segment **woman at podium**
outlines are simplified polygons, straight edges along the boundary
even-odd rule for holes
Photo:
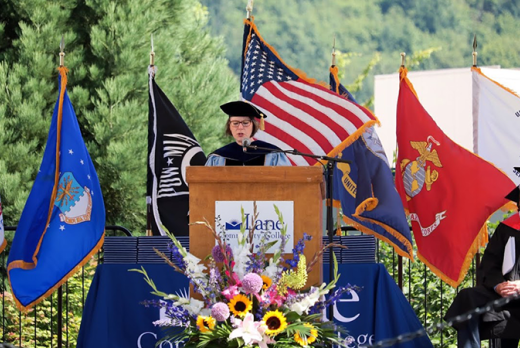
[[[229,144],[215,151],[208,156],[205,166],[291,166],[289,159],[279,148],[269,143],[259,140],[251,141],[250,137],[253,137],[258,130],[263,130],[263,120],[266,116],[258,109],[250,103],[242,101],[235,101],[224,104],[219,107],[229,116],[226,126],[225,134],[233,136],[235,142]]]

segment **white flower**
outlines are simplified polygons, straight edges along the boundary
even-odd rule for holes
[[[313,287],[312,286],[308,294],[302,299],[301,300],[294,303],[290,306],[290,309],[300,315],[307,312],[319,299],[321,295],[321,291],[320,291],[323,286],[319,288]]]
[[[249,260],[250,250],[249,252],[250,244],[246,242],[244,245],[240,245],[232,249],[235,263],[234,271],[238,276],[241,280],[246,274],[247,263]]]
[[[269,260],[269,264],[266,268],[265,266],[264,272],[263,274],[274,280],[279,272],[279,267],[274,263],[272,258],[270,258]]]
[[[206,265],[200,264],[199,265],[200,259],[189,253],[183,258],[186,263],[186,272],[189,277],[193,279],[194,278],[198,278],[205,277],[204,270],[206,269]]]
[[[182,304],[182,307],[188,311],[191,315],[198,315],[201,310],[204,306],[204,302],[201,301],[196,299],[190,298],[188,304]]]
[[[262,333],[266,330],[259,331],[259,328],[262,324],[262,322],[255,322],[253,314],[247,313],[245,316],[243,321],[239,319],[235,318],[233,324],[236,329],[232,331],[227,340],[231,340],[239,337],[243,339],[246,346],[251,345],[254,343],[258,343],[263,341],[263,337]]]

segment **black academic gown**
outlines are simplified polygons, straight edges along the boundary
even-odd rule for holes
[[[246,152],[242,146],[235,142],[229,144],[221,148],[216,150],[208,156],[208,162],[212,162],[213,156],[218,156],[225,159],[225,166],[261,166],[265,165],[266,156],[272,153],[271,151],[281,150],[276,146],[260,140],[256,140],[251,143],[251,145],[260,147],[265,149],[257,149],[247,148]],[[279,155],[279,153],[274,152],[273,154]],[[285,154],[282,154],[285,158]]]
[[[494,291],[495,286],[507,280],[512,281],[520,279],[520,227],[517,223],[514,229],[504,223],[500,223],[490,240],[487,246],[477,273],[480,285],[474,287],[461,290],[446,313],[445,320],[449,319],[484,305],[491,301],[502,297]],[[479,324],[479,328],[481,339],[485,339],[497,337],[504,338],[520,338],[520,300],[514,300],[500,308],[486,313],[481,316]],[[516,261],[512,270],[505,275],[502,275],[502,269],[504,250],[507,242],[510,236],[515,237]],[[454,326],[457,330],[462,324],[456,324]],[[513,217],[516,221],[519,217]]]

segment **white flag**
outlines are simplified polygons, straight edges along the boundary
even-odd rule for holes
[[[520,94],[483,74],[479,68],[472,68],[473,84],[473,112],[474,134],[474,152],[484,159],[492,163],[507,174],[516,184],[520,184],[520,173],[513,169],[520,166]],[[520,82],[520,72],[510,71]]]
[[[0,199],[0,253],[3,251],[6,246],[5,236],[4,232],[3,219],[2,207],[1,198]]]

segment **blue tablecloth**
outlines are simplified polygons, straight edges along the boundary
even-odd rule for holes
[[[341,275],[338,286],[349,284],[358,286],[363,289],[342,296],[334,307],[334,320],[345,327],[351,337],[355,339],[355,344],[347,345],[351,348],[375,343],[383,339],[394,338],[401,334],[417,331],[423,327],[410,305],[393,279],[388,273],[383,264],[370,264],[339,264],[339,271]],[[434,347],[427,336],[423,336],[395,346],[400,348],[425,347]],[[324,279],[328,282],[328,265],[324,265]]]
[[[163,335],[162,330],[151,323],[161,318],[158,308],[148,308],[141,304],[144,300],[159,299],[150,294],[151,288],[144,282],[142,274],[127,271],[141,266],[134,264],[105,264],[98,267],[86,301],[82,322],[78,339],[78,348],[107,348],[122,347],[153,348]],[[338,286],[349,284],[360,286],[361,290],[348,295],[344,294],[334,308],[335,321],[345,327],[356,342],[348,346],[353,348],[420,329],[422,326],[408,302],[382,264],[339,264],[341,276]],[[165,264],[146,264],[145,268],[160,290],[169,293],[188,288],[188,280]],[[423,336],[412,341],[398,345],[399,348],[426,347],[433,347],[427,336]],[[324,277],[327,282],[328,265],[324,265]],[[171,347],[168,342],[160,347]]]

